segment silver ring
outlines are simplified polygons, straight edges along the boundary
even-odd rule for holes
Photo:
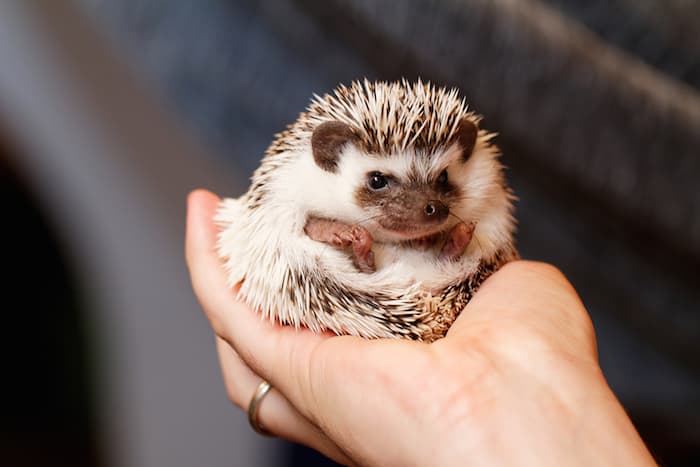
[[[247,409],[249,423],[253,430],[258,433],[265,436],[273,436],[263,428],[259,421],[258,414],[260,403],[269,392],[272,387],[267,381],[263,380],[256,389],[251,399]]]

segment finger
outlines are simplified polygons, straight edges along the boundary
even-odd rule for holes
[[[559,270],[549,264],[527,261],[514,261],[505,265],[485,281],[449,330],[448,337],[469,336],[479,332],[484,326],[493,329],[494,319],[502,325],[516,324],[531,331],[540,333],[557,342],[564,348],[585,349],[588,355],[596,356],[595,337],[590,317],[572,285]]]
[[[280,392],[273,387],[261,403],[258,410],[258,416],[260,423],[266,431],[276,436],[311,447],[337,462],[346,465],[351,463],[350,459],[320,430],[298,412]],[[252,396],[261,381],[260,377],[250,370],[231,347],[221,338],[217,338],[217,347],[225,385],[229,399],[236,405],[247,411]]]
[[[206,190],[198,190],[191,193],[188,199],[188,207],[186,241],[186,256],[194,291],[201,304],[217,335],[237,348],[238,335],[245,334],[242,330],[255,329],[259,333],[271,334],[273,326],[264,323],[244,304],[237,299],[235,291],[228,286],[226,274],[216,252],[217,230],[213,220],[221,199]],[[255,355],[241,355],[247,361],[256,360]],[[257,365],[253,364],[255,371],[260,369]]]
[[[229,288],[225,286],[225,278],[222,274],[222,267],[216,255],[215,249],[217,232],[212,222],[221,199],[209,191],[202,190],[196,190],[189,194],[187,211],[186,230],[185,255],[190,274],[193,289],[217,335],[221,335],[224,330],[222,304],[225,310],[225,303],[234,301],[235,297]],[[216,290],[218,294],[211,293]]]
[[[316,372],[312,367],[326,354],[317,350],[329,336],[312,333],[308,330],[276,325],[261,319],[259,315],[237,299],[234,292],[227,285],[227,278],[215,250],[217,231],[212,221],[220,201],[217,196],[199,189],[188,197],[188,208],[186,242],[186,255],[194,290],[217,335],[229,343],[250,368],[281,391],[303,415],[318,425],[313,401],[309,399],[315,391],[311,386],[318,378],[313,377]],[[366,342],[358,338],[358,348]]]

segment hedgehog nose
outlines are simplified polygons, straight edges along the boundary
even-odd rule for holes
[[[434,222],[443,220],[448,217],[449,212],[449,208],[445,204],[440,201],[436,200],[431,200],[424,206],[424,212],[426,220]]]

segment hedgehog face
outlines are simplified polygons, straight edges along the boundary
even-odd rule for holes
[[[379,228],[379,235],[400,240],[409,240],[429,236],[445,229],[448,223],[451,207],[459,200],[461,190],[450,182],[447,168],[426,179],[409,174],[392,171],[383,172],[378,170],[368,172],[363,180],[356,189],[354,195],[355,202],[372,218]]]
[[[361,219],[355,219],[371,232],[375,239],[386,242],[399,242],[434,237],[462,220],[454,214],[455,208],[464,197],[463,188],[450,177],[461,174],[472,153],[478,132],[476,125],[470,120],[464,119],[460,124],[453,139],[447,147],[429,148],[413,147],[390,154],[374,154],[363,148],[356,131],[348,125],[337,121],[326,122],[318,126],[312,136],[311,144],[314,161],[319,168],[338,175],[340,180],[353,180],[352,197],[354,205],[360,208]]]
[[[428,83],[365,83],[354,82],[350,87],[340,86],[333,93],[315,97],[312,103],[287,130],[279,135],[268,150],[269,163],[262,167],[249,204],[259,206],[267,195],[274,195],[280,215],[294,212],[294,228],[301,228],[310,217],[322,218],[366,228],[377,242],[394,243],[409,242],[446,231],[461,222],[474,227],[473,239],[465,253],[478,256],[493,254],[510,240],[514,226],[512,197],[505,183],[498,148],[489,142],[494,135],[478,128],[480,117],[468,111],[465,100],[454,90],[435,87]],[[440,187],[438,181],[446,169],[449,188]]]

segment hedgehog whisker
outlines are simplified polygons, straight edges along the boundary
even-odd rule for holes
[[[477,243],[480,251],[480,255],[478,256],[482,256],[484,251],[482,246],[480,243],[478,236],[473,236],[472,239],[476,240]]]
[[[355,224],[354,223],[351,227],[357,226],[375,219],[379,218],[383,216],[383,214],[379,214],[371,216],[359,221]]]
[[[450,210],[449,214],[457,219],[462,223],[466,223],[463,219],[452,212]]]

